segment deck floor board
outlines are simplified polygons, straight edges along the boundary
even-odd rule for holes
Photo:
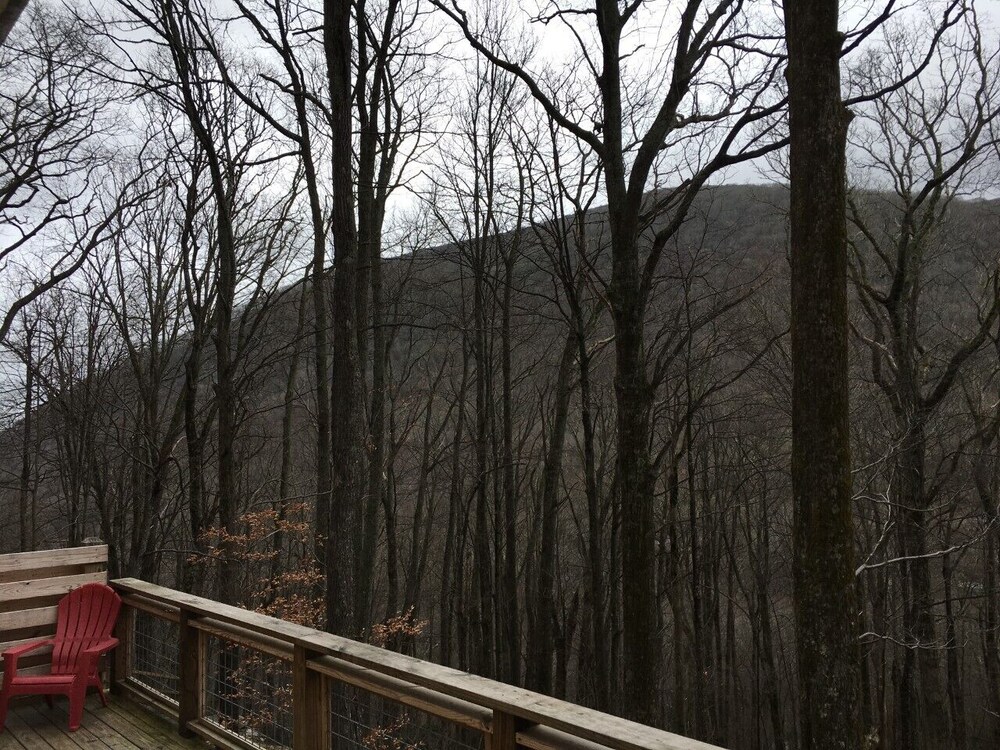
[[[68,730],[68,706],[66,701],[57,698],[54,708],[50,709],[44,702],[34,699],[19,699],[12,701],[5,731],[0,734],[0,750],[206,750],[207,745],[198,740],[184,739],[177,735],[175,727],[132,702],[117,696],[109,696],[110,706],[104,709],[96,695],[88,696],[83,722],[80,729],[72,734]]]

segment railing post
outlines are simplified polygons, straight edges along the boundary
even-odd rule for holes
[[[297,644],[294,648],[293,671],[293,750],[331,750],[330,713],[330,687],[328,679],[321,674],[308,668],[308,659],[315,654]]]
[[[116,690],[131,676],[131,672],[135,616],[135,611],[131,606],[123,605],[120,611],[119,617],[115,627],[115,636],[120,642],[114,652],[112,667],[112,688]]]
[[[179,694],[178,731],[181,736],[192,737],[196,734],[188,727],[188,723],[202,718],[204,714],[205,678],[206,664],[206,640],[204,632],[196,628],[193,623],[197,616],[182,609],[180,615],[179,654]]]
[[[518,720],[512,715],[494,709],[491,732],[488,736],[487,750],[518,750],[517,738]]]

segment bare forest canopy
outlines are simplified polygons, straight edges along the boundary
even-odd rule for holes
[[[376,0],[316,5],[255,0],[108,0],[86,10],[38,0],[27,7],[0,52],[0,326],[4,367],[0,446],[0,553],[106,541],[111,577],[132,576],[346,635],[613,712],[737,750],[802,747],[794,609],[788,146],[782,12],[751,3],[595,3],[601,14],[544,6],[532,22],[517,4]],[[990,748],[1000,745],[1000,201],[1000,69],[996,34],[971,3],[923,1],[844,12],[843,99],[853,114],[847,137],[847,268],[854,578],[860,609],[861,729],[870,748]],[[582,45],[570,63],[550,46]]]

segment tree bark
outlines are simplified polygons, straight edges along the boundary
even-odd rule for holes
[[[33,551],[35,543],[35,515],[31,507],[32,493],[31,481],[32,475],[32,442],[34,403],[34,326],[30,325],[26,328],[24,353],[25,373],[23,418],[22,426],[21,465],[19,488],[20,552]]]
[[[562,475],[563,455],[569,415],[572,370],[576,351],[575,334],[570,332],[565,343],[557,375],[554,409],[542,477],[541,506],[541,535],[538,559],[538,581],[534,615],[536,622],[527,662],[527,687],[550,695],[553,688],[554,621],[556,614],[555,596],[558,494]]]
[[[861,748],[860,711],[860,672],[851,501],[851,464],[849,423],[846,198],[846,134],[850,116],[843,104],[840,91],[840,58],[843,36],[839,33],[837,0],[785,0],[784,9],[786,39],[790,149],[791,203],[790,209],[791,269],[793,548],[799,689],[802,702],[802,748]]]
[[[332,235],[334,246],[334,273],[332,322],[333,344],[331,403],[331,426],[332,490],[328,508],[318,508],[320,527],[326,526],[325,548],[327,629],[343,634],[355,624],[353,591],[354,551],[352,543],[359,518],[358,505],[363,499],[363,480],[360,453],[362,445],[359,415],[361,388],[359,354],[357,344],[358,327],[357,292],[359,263],[352,166],[352,74],[351,4],[337,0],[326,0],[324,4],[324,42],[330,91],[332,183]]]

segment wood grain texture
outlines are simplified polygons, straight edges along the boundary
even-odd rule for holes
[[[123,604],[130,608],[148,613],[160,619],[175,623],[179,623],[180,619],[180,610],[176,607],[168,606],[139,597],[126,596],[122,597]]]
[[[129,678],[131,674],[132,655],[134,648],[133,641],[134,633],[135,611],[127,606],[123,606],[115,629],[115,635],[119,640],[119,644],[113,654],[112,683],[116,690],[119,685]]]
[[[310,668],[341,682],[346,683],[446,720],[452,723],[485,733],[491,732],[493,712],[470,702],[450,697],[426,688],[416,686],[410,683],[390,677],[373,670],[346,663],[331,657],[318,657],[310,662]]]
[[[308,669],[308,661],[314,655],[308,650],[298,645],[294,650],[293,673],[293,750],[331,750],[330,708],[330,683],[324,676]]]
[[[116,697],[112,698],[107,708],[102,707],[96,695],[90,695],[88,699],[81,730],[69,733],[66,703],[57,701],[54,708],[50,709],[38,700],[21,699],[12,703],[6,731],[0,735],[0,750],[77,750],[84,748],[91,750],[191,750],[206,747],[198,740],[186,740],[178,736],[172,727],[160,717],[150,713],[131,701]]]
[[[33,552],[4,554],[0,555],[0,575],[12,572],[25,572],[67,566],[98,564],[106,565],[108,557],[108,545],[94,545],[92,546],[39,551]]]
[[[197,617],[187,612],[182,612],[180,622],[180,664],[178,730],[182,736],[191,736],[193,732],[190,723],[200,720],[204,715],[206,657],[206,640],[205,633],[194,626],[193,622]]]
[[[54,596],[61,596],[86,583],[105,583],[107,577],[105,572],[98,572],[19,581],[0,583],[0,600],[5,602],[39,599]]]
[[[245,646],[287,662],[292,662],[294,658],[294,647],[285,641],[249,631],[237,626],[207,618],[199,618],[191,622],[194,627],[205,633],[225,640],[229,642]]]
[[[530,750],[603,750],[604,746],[590,741],[574,737],[558,730],[547,727],[535,726],[517,731],[517,739],[518,747]]]
[[[54,626],[56,622],[57,606],[49,606],[22,610],[0,613],[0,630],[5,632],[33,628],[50,625]]]
[[[518,750],[517,735],[517,721],[514,716],[494,710],[491,732],[487,739],[487,750]]]

